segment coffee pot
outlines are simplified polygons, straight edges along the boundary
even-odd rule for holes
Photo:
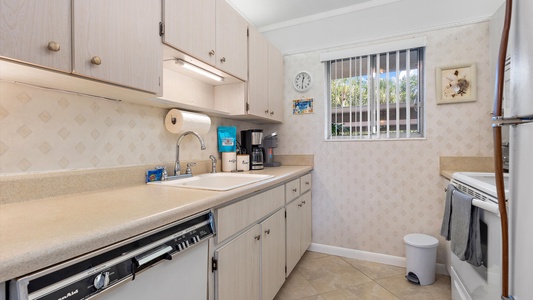
[[[264,148],[262,147],[263,133],[263,129],[250,129],[241,131],[241,145],[246,153],[250,155],[250,170],[261,170],[264,168],[265,156]]]

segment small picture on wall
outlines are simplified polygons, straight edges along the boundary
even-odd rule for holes
[[[305,114],[309,114],[314,112],[313,103],[313,98],[303,98],[299,99],[293,100],[293,115]]]
[[[445,67],[436,67],[436,82],[437,104],[454,103],[467,102],[476,101],[476,69],[475,63],[470,64],[460,65]]]

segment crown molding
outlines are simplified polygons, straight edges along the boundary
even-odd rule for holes
[[[316,14],[304,17],[286,21],[277,23],[270,25],[259,27],[258,30],[260,32],[266,32],[303,24],[333,17],[367,9],[385,5],[400,1],[402,0],[373,0],[367,2],[338,9]]]
[[[435,26],[430,26],[413,30],[407,31],[381,36],[357,40],[348,41],[331,44],[324,44],[311,47],[287,50],[282,52],[284,56],[318,51],[322,51],[349,46],[356,44],[368,43],[377,42],[377,41],[382,42],[389,39],[395,39],[402,37],[417,35],[427,32],[463,26],[486,22],[490,21],[491,16],[486,16],[484,17],[468,20],[443,24]]]

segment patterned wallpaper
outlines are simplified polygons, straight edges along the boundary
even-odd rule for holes
[[[262,127],[267,131],[279,131],[279,154],[315,154],[315,169],[313,173],[313,241],[318,243],[404,257],[403,235],[418,231],[442,238],[438,235],[442,214],[445,181],[438,173],[438,156],[492,156],[490,111],[492,87],[490,83],[488,22],[428,32],[426,56],[426,117],[427,139],[406,141],[324,142],[325,105],[324,100],[324,70],[317,52],[285,56],[285,124]],[[0,81],[0,174],[7,174],[151,164],[174,161],[175,136],[164,129],[163,120],[168,110],[52,91]],[[478,101],[469,103],[440,105],[435,104],[435,67],[477,62]],[[191,139],[183,144],[181,151],[182,158],[187,160],[206,159],[211,154],[217,154],[216,137],[216,125],[236,125],[238,130],[261,127],[250,123],[217,118],[213,118],[210,132],[206,135],[207,151],[198,151],[198,142]],[[302,96],[292,89],[292,77],[301,70],[309,71],[315,80],[314,87]],[[291,101],[303,97],[314,97],[315,114],[292,116]],[[439,251],[439,262],[444,258],[442,242]]]
[[[315,114],[295,115],[287,108],[283,126],[271,126],[268,130],[278,130],[280,147],[277,152],[285,154],[310,153],[315,154],[315,168],[313,174],[313,242],[347,248],[405,257],[404,234],[416,232],[426,233],[440,238],[439,261],[444,261],[444,247],[439,234],[443,208],[444,188],[448,182],[439,175],[439,156],[492,156],[491,111],[492,87],[490,83],[488,26],[487,22],[472,25],[427,32],[426,65],[426,118],[427,136],[426,140],[391,141],[328,142],[324,140],[325,105],[324,88],[324,68],[320,61],[318,52],[293,55],[285,57],[285,101],[290,102],[303,96],[314,98]],[[478,101],[469,103],[436,105],[435,86],[435,68],[475,61],[477,67]],[[309,71],[315,80],[314,87],[302,96],[294,91],[291,80],[296,73],[303,70]]]
[[[79,169],[103,168],[123,166],[169,163],[174,161],[176,136],[165,129],[164,120],[168,109],[150,107],[123,102],[117,102],[100,98],[72,94],[5,82],[0,82],[0,174],[9,174]],[[198,151],[200,147],[199,142],[192,136],[186,137],[180,148],[181,160],[208,160],[210,153],[218,157],[216,129],[219,125],[237,125],[238,130],[258,127],[253,124],[218,118],[212,118],[212,125],[208,134],[203,135],[207,147],[206,151]]]

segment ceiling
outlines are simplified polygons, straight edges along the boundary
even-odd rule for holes
[[[340,13],[348,10],[359,9],[363,6],[369,6],[380,5],[386,2],[391,2],[391,0],[226,0],[251,23],[256,27],[260,29],[265,27],[274,26],[281,23],[290,22],[298,19],[311,17],[318,18],[326,13],[331,14]]]

